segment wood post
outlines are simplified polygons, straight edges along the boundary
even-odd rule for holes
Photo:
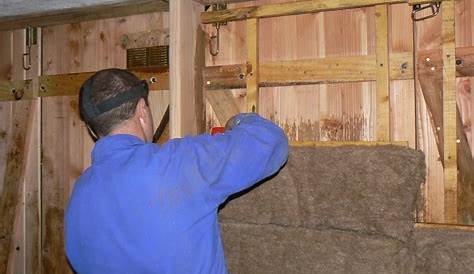
[[[376,76],[377,108],[377,132],[376,136],[378,141],[390,141],[390,104],[389,100],[390,88],[390,73],[388,41],[388,5],[379,5],[375,7],[376,27],[376,57],[377,71]]]
[[[258,45],[259,19],[247,19],[247,65],[251,67],[251,71],[247,74],[247,98],[246,96],[247,104],[247,112],[258,112],[259,83],[259,47]]]
[[[457,197],[458,193],[457,166],[457,136],[456,125],[457,121],[456,96],[456,88],[455,47],[455,22],[454,17],[455,15],[454,0],[442,2],[442,36],[443,68],[443,127],[444,143],[443,147],[444,153],[444,182],[445,222],[452,223],[457,223]]]
[[[174,0],[170,2],[170,91],[171,95],[170,100],[170,138],[180,137],[191,134],[195,134],[200,131],[201,121],[196,120],[197,115],[201,119],[199,108],[202,108],[202,84],[201,71],[204,66],[203,49],[200,44],[205,40],[199,37],[203,33],[199,19],[199,15],[202,5],[193,1],[183,0]],[[197,63],[202,61],[202,65]]]

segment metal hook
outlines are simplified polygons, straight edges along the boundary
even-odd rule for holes
[[[216,33],[210,37],[209,44],[210,53],[212,56],[216,56],[219,54],[220,46],[220,27],[219,23],[216,23],[215,27],[216,29]],[[217,45],[214,48],[213,44]],[[215,43],[213,43],[213,40],[215,40]]]
[[[26,70],[30,70],[31,68],[31,47],[28,46],[27,48],[27,52],[23,54],[23,69]],[[28,63],[29,64],[25,65],[25,56],[27,57]]]
[[[411,17],[412,17],[412,20],[416,21],[420,21],[428,19],[434,17],[439,14],[440,10],[441,2],[437,2],[435,3],[431,3],[424,6],[423,6],[420,4],[414,5]],[[430,9],[429,8],[431,9],[431,14],[429,15],[418,18],[417,19],[416,14],[426,9]]]
[[[26,70],[30,70],[31,68],[31,49],[32,45],[36,45],[37,43],[37,29],[32,27],[27,27],[25,30],[25,42],[27,50],[27,52],[23,54],[22,62],[23,64],[23,69]],[[27,57],[27,64],[25,64],[25,57]]]

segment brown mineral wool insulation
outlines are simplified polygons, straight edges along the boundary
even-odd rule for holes
[[[237,274],[247,274],[251,273],[266,274],[276,274],[350,273],[410,273],[413,265],[410,261],[411,256],[406,244],[400,241],[376,235],[368,235],[360,233],[334,230],[335,229],[321,230],[271,225],[238,224],[224,223],[222,226],[226,257],[230,273]]]
[[[291,148],[288,162],[278,175],[240,196],[230,201],[220,212],[221,223],[269,224],[310,229],[331,229],[352,231],[365,234],[377,234],[396,239],[406,241],[413,227],[413,215],[421,184],[425,177],[425,162],[422,152],[398,146],[347,146],[343,147],[315,147]]]
[[[474,230],[469,231],[454,229],[420,228],[415,230],[414,235],[416,258],[416,270],[412,273],[426,274],[451,273],[474,273]]]

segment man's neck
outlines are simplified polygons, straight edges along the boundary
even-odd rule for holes
[[[130,123],[120,126],[117,127],[112,130],[109,135],[124,134],[132,135],[137,137],[144,141],[146,141],[146,139],[143,131],[141,127],[140,127],[134,123]]]

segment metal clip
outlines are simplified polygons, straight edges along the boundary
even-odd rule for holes
[[[23,64],[23,69],[26,70],[30,70],[31,68],[31,48],[32,46],[37,44],[37,28],[27,27],[25,30],[25,41],[27,52],[23,54],[22,62]],[[25,61],[25,56],[27,61],[26,63]]]
[[[424,5],[418,4],[414,5],[413,8],[412,15],[411,13],[412,20],[416,21],[420,21],[428,19],[434,17],[439,14],[440,10],[441,2],[435,2],[437,3],[432,3]],[[418,13],[427,9],[431,9],[431,14],[424,16],[418,18],[416,15]]]
[[[216,33],[212,35],[211,36],[209,42],[209,47],[210,53],[212,56],[216,56],[219,54],[220,46],[220,41],[219,43],[220,37],[220,31],[219,33],[220,26],[218,22],[215,26],[216,29]],[[215,43],[212,42],[215,40]],[[215,44],[215,48],[214,46],[213,44]]]

